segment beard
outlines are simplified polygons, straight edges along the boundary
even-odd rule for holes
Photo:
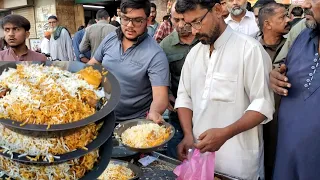
[[[151,21],[154,22],[155,22],[156,18],[157,17],[151,16]]]
[[[313,12],[309,9],[304,9],[305,16],[306,15],[308,15],[312,17],[312,19],[306,19],[306,20],[305,24],[307,28],[313,29],[317,29],[318,27],[318,25],[315,19],[314,18]]]
[[[243,4],[245,5],[240,6],[240,8],[227,8],[230,13],[235,16],[239,16],[241,14],[246,11],[247,3]]]
[[[191,35],[192,34],[192,30],[191,27],[187,28],[189,27],[184,27],[182,28],[176,28],[176,32],[177,31],[179,36],[182,37],[186,37]]]
[[[196,38],[200,40],[201,43],[205,45],[209,45],[214,44],[214,43],[219,37],[221,33],[220,32],[219,26],[215,26],[209,33],[210,34],[198,33],[196,34]],[[206,39],[201,39],[201,38],[205,38]]]

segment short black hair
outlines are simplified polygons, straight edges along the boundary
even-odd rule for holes
[[[114,20],[110,22],[110,24],[116,27],[119,27],[120,25],[121,24],[117,21]]]
[[[96,14],[96,18],[97,20],[101,20],[102,18],[107,19],[109,17],[110,17],[108,12],[104,9],[102,9],[98,10],[98,12]]]
[[[88,25],[92,25],[96,23],[95,19],[90,19],[87,24]]]
[[[58,20],[57,16],[52,15],[48,17],[48,20],[53,19],[57,20],[58,22]]]
[[[175,8],[177,13],[181,14],[186,12],[187,11],[191,11],[196,9],[198,5],[203,9],[206,9],[211,10],[214,6],[216,3],[220,3],[220,0],[177,0]]]
[[[151,3],[151,8],[153,8],[157,9],[157,7],[155,3]]]
[[[292,15],[296,17],[299,17],[303,15],[303,9],[300,7],[294,7],[291,12]]]
[[[82,25],[78,27],[80,28],[77,29],[77,31],[79,31],[85,28],[86,27]]]
[[[266,20],[270,17],[275,15],[275,13],[276,9],[280,8],[284,8],[286,9],[284,5],[279,3],[273,2],[269,3],[268,3],[262,6],[259,11],[258,18],[259,26],[261,33],[263,29],[264,21]]]
[[[163,16],[163,21],[168,20],[170,19],[170,15],[167,15]]]
[[[253,10],[257,8],[259,8],[259,9],[264,5],[262,4],[255,4],[252,8]]]
[[[122,0],[121,3],[120,8],[122,13],[126,14],[127,13],[126,10],[127,8],[138,9],[144,9],[144,11],[147,17],[151,16],[150,15],[151,8],[151,4],[149,0]]]
[[[13,14],[9,15],[8,15],[3,18],[2,17],[1,24],[2,29],[4,29],[4,26],[9,23],[10,23],[20,28],[24,28],[26,30],[24,31],[29,31],[31,27],[29,20],[28,20],[24,17],[20,15]]]

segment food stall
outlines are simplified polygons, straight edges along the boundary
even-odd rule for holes
[[[177,176],[172,172],[181,162],[165,155],[166,144],[173,136],[175,131],[173,126],[165,122],[161,126],[150,121],[141,119],[126,121],[115,126],[116,122],[113,111],[120,99],[120,87],[118,81],[111,73],[107,72],[100,66],[88,66],[79,62],[49,62],[6,62],[0,63],[0,175],[0,179],[70,179],[90,180],[99,179],[107,180],[110,176],[115,175],[115,171],[117,176],[125,175],[125,171],[132,179],[151,180],[174,180]],[[142,146],[130,145],[130,138],[136,138],[138,143],[142,143],[149,135],[151,139],[147,145],[143,144]],[[227,180],[237,180],[239,179],[219,173],[215,173],[216,179]],[[141,133],[141,129],[137,129],[139,133],[129,132],[140,125],[149,130],[148,135]]]

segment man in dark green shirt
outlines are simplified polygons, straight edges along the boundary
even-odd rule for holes
[[[171,84],[169,94],[169,101],[170,101],[168,109],[170,110],[169,117],[169,122],[175,127],[176,131],[174,136],[170,142],[168,142],[168,147],[167,154],[173,158],[177,158],[177,146],[183,138],[183,133],[180,125],[178,116],[176,112],[175,112],[173,108],[175,100],[177,97],[177,93],[181,72],[186,57],[192,47],[198,43],[191,31],[191,27],[186,27],[182,14],[178,14],[175,10],[175,4],[173,4],[171,12],[171,20],[173,25],[175,29],[171,34],[161,41],[160,45],[163,49],[167,56],[169,63]]]

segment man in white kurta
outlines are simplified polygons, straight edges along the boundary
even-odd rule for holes
[[[219,18],[218,20],[222,30],[221,35],[217,38],[213,44],[206,44],[199,43],[192,49],[186,58],[182,71],[175,108],[178,109],[179,117],[186,139],[186,133],[188,133],[188,128],[192,128],[193,136],[196,142],[194,146],[202,151],[216,151],[215,170],[230,175],[244,179],[253,180],[264,179],[262,124],[266,123],[271,120],[274,110],[274,103],[273,92],[268,86],[269,73],[272,69],[270,58],[258,41],[241,33],[234,31]],[[188,10],[185,19],[188,23],[188,17],[203,15],[206,11],[198,6],[196,10]],[[241,129],[224,140],[220,140],[224,132],[230,132],[229,130],[235,127]],[[209,21],[210,15],[208,15],[207,19],[203,18],[202,25],[203,31],[207,28],[214,27],[213,23]],[[216,5],[210,13],[213,13],[214,17],[220,17],[220,5]],[[192,114],[192,127],[183,121],[188,121],[187,114]],[[243,124],[256,122],[252,127],[240,128]],[[184,140],[178,147],[178,154],[181,150],[181,146],[186,146],[188,140]],[[203,148],[202,141],[208,141],[210,136],[212,141]],[[190,25],[197,27],[197,21],[191,20]],[[181,9],[185,3],[184,0],[178,0],[177,4],[181,3]],[[217,142],[217,149],[208,147]],[[201,43],[205,39],[199,35]],[[190,109],[192,113],[185,111],[185,109]],[[198,29],[198,33],[205,34]],[[210,46],[213,50],[210,55]],[[262,120],[256,120],[258,116]]]
[[[73,61],[74,59],[74,53],[73,49],[71,36],[67,29],[64,27],[58,25],[59,22],[57,17],[55,16],[49,16],[48,21],[49,25],[53,32],[52,31],[50,42],[50,55],[52,60],[55,61]]]

